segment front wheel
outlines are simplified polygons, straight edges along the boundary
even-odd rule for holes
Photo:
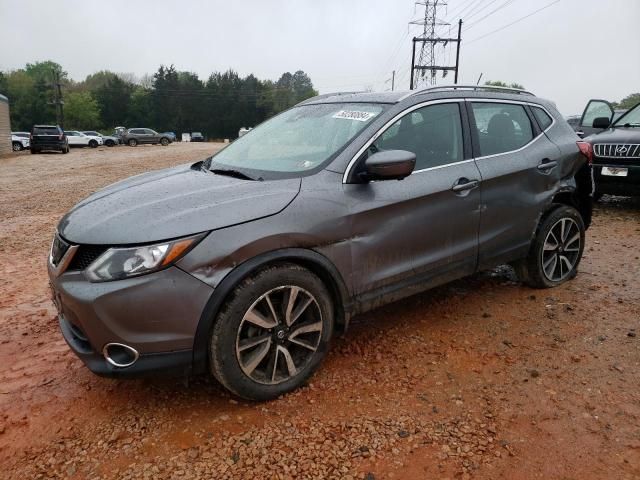
[[[166,138],[162,138],[160,141],[160,142],[162,146],[166,146],[170,143],[168,139]]]
[[[107,140],[105,143],[105,144],[107,147],[111,147],[115,146],[115,142],[111,140]]]
[[[14,152],[18,152],[23,150],[23,146],[22,143],[18,142],[12,142],[12,149]]]
[[[330,295],[322,281],[310,271],[292,263],[267,268],[244,280],[233,292],[216,319],[210,338],[209,351],[211,372],[228,390],[245,399],[263,401],[276,398],[303,385],[317,368],[327,353],[333,330],[333,307]]]
[[[97,148],[98,146],[98,142],[95,140],[90,140],[89,143],[89,147],[92,148]]]
[[[523,282],[535,288],[547,288],[557,286],[576,276],[579,263],[583,253],[585,238],[585,227],[581,216],[575,208],[563,205],[557,207],[544,217],[539,226],[530,248],[528,256],[514,265],[518,275]]]

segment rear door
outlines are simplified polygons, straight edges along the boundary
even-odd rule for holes
[[[593,99],[588,102],[588,103],[581,117],[579,127],[576,133],[581,137],[585,137],[605,130],[601,128],[595,128],[593,125],[595,119],[598,118],[604,117],[608,118],[610,123],[613,120],[614,110],[611,104],[607,100]]]
[[[160,140],[160,134],[150,129],[144,129],[145,137],[145,143],[158,143]]]
[[[524,103],[483,99],[469,102],[470,119],[474,142],[474,154],[482,179],[482,209],[479,238],[479,269],[487,268],[525,256],[542,211],[559,180],[559,162],[561,154],[559,148],[547,138],[533,118],[529,107]]]
[[[65,131],[65,135],[66,135],[68,140],[68,144],[71,146],[80,146],[84,145],[83,141],[82,140],[83,137],[78,133],[80,132],[72,131]]]
[[[345,189],[351,212],[353,275],[353,286],[358,294],[367,293],[363,299],[394,291],[413,292],[444,281],[473,273],[476,269],[480,194],[479,172],[471,156],[466,120],[463,102],[450,101],[413,107],[397,120],[370,145],[359,161],[363,162],[367,156],[378,151],[399,149],[413,152],[417,155],[416,167],[410,176],[402,180],[375,181],[364,184],[346,184]],[[415,290],[405,288],[410,286],[416,286]]]

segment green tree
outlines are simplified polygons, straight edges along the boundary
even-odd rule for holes
[[[498,81],[490,81],[492,80],[485,82],[485,85],[490,86],[502,87],[518,89],[524,89],[524,86],[520,84],[516,83],[511,83],[509,84],[502,81],[496,80]]]
[[[79,92],[68,94],[65,98],[65,104],[64,108],[65,120],[65,125],[73,129],[82,130],[94,130],[99,128],[100,116],[100,111],[97,102],[89,92]]]
[[[623,99],[618,103],[614,103],[616,108],[625,109],[629,109],[640,103],[640,93],[632,93]]]
[[[96,89],[93,93],[93,95],[97,102],[101,118],[101,123],[104,127],[109,129],[118,126],[123,125],[129,116],[129,107],[134,86],[116,76],[109,79],[106,84]]]

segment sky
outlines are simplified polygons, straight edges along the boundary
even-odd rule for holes
[[[74,80],[81,80],[89,74],[102,69],[139,75],[155,73],[160,64],[174,64],[178,69],[195,72],[205,81],[212,71],[237,70],[242,76],[251,73],[262,79],[276,79],[285,71],[305,70],[321,93],[370,89],[377,91],[391,89],[392,70],[396,71],[395,89],[408,90],[412,37],[422,35],[422,25],[409,25],[409,21],[424,18],[424,6],[408,0],[218,0],[56,1],[0,0],[0,71],[21,68],[25,63],[50,59],[60,63]],[[438,0],[437,17],[439,25],[437,32],[443,36],[456,36],[458,17],[463,19],[459,83],[476,84],[478,78],[520,83],[536,94],[554,101],[564,115],[579,114],[590,97],[618,100],[640,89],[640,0]],[[436,49],[437,64],[455,64],[455,46]],[[437,85],[453,84],[452,75],[437,78]]]

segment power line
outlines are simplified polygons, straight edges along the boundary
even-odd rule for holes
[[[542,11],[560,2],[562,0],[556,0],[524,16],[517,19],[512,22],[505,25],[467,42],[465,43],[468,45],[476,42],[487,37],[505,29]]]
[[[484,20],[500,10],[508,6],[514,2],[516,0],[507,0],[507,1],[496,8],[484,16],[473,22],[466,27],[465,31],[470,29],[471,28],[472,28]]]

